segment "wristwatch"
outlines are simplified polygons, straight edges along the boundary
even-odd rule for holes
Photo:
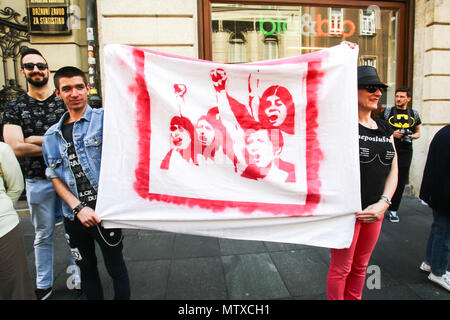
[[[383,194],[380,198],[380,200],[384,200],[385,201],[390,205],[392,204],[391,200],[389,199],[390,198],[384,195]]]
[[[85,206],[86,208],[86,204],[82,202],[80,202],[76,207],[72,209],[73,213],[76,216]]]

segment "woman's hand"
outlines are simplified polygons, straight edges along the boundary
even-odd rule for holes
[[[362,211],[355,214],[356,215],[356,219],[362,222],[367,223],[371,223],[376,222],[382,219],[384,215],[385,212],[389,206],[387,202],[383,200],[379,200],[379,201],[367,207]]]

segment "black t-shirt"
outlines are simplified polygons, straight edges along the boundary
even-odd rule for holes
[[[419,114],[414,110],[407,108],[406,110],[398,109],[395,106],[386,111],[390,111],[387,115],[383,115],[393,130],[405,129],[405,130],[409,129],[411,131],[410,135],[416,132],[416,126],[421,125],[421,120]],[[394,137],[394,141],[397,152],[408,151],[412,152],[412,141],[407,141],[395,138]]]
[[[76,182],[77,190],[78,194],[77,196],[80,201],[85,203],[86,205],[95,210],[95,208],[97,197],[97,193],[90,183],[83,170],[76,153],[75,147],[73,141],[73,128],[74,122],[63,125],[62,130],[63,136],[67,143],[67,152],[71,169],[75,178]]]
[[[375,119],[379,129],[370,129],[359,124],[359,139],[360,161],[361,195],[361,199],[362,209],[378,201],[383,193],[385,182],[390,170],[395,153],[394,149],[390,141],[390,137],[393,132],[392,128],[384,121],[380,119]]]
[[[28,95],[24,94],[6,104],[4,108],[2,119],[2,124],[11,124],[21,126],[24,138],[31,136],[43,136],[48,129],[57,122],[66,111],[65,103],[53,93],[50,97],[43,101],[36,100]],[[45,173],[45,164],[42,156],[32,157],[19,158],[24,177],[28,179],[35,178],[46,178]]]

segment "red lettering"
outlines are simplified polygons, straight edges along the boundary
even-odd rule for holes
[[[351,37],[355,32],[356,27],[352,20],[344,20],[343,24],[345,29],[345,25],[348,25],[350,30],[346,33],[344,30],[343,37]]]
[[[319,14],[317,14],[316,23],[316,35],[319,37],[328,37],[329,35],[329,33],[323,31],[323,25],[324,25],[328,26],[329,22],[329,20],[327,19],[322,20],[322,16],[319,12]]]
[[[328,30],[329,20],[330,19],[322,19],[322,15],[321,14],[317,14],[316,21],[316,35],[319,37],[328,37],[330,34],[328,32],[324,31],[323,25],[327,25],[326,26]],[[345,20],[343,21],[344,29],[346,24],[349,28],[348,32],[343,32],[342,36],[345,37],[350,37],[354,35],[356,28],[356,27],[353,21],[349,20]]]

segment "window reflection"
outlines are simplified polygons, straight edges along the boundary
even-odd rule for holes
[[[264,37],[264,60],[268,60],[277,59],[278,57],[278,40],[277,36],[269,35]]]
[[[306,6],[282,6],[227,4],[212,3],[211,15],[212,25],[212,56],[214,61],[225,63],[240,63],[274,59],[298,55],[307,53],[336,45],[345,40],[357,43],[360,49],[359,65],[375,65],[381,78],[389,86],[388,92],[382,97],[381,104],[393,104],[393,92],[396,86],[395,79],[396,70],[397,10],[372,10],[371,7],[365,8],[334,8]]]
[[[241,63],[246,62],[245,53],[245,38],[241,33],[235,34],[237,33],[233,33],[231,37],[229,42],[230,44],[230,49],[229,53],[230,53],[229,63]]]

